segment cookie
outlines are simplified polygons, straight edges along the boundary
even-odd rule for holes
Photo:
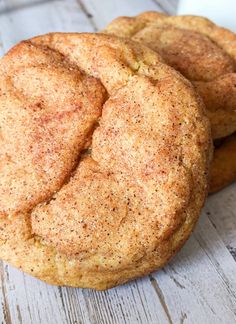
[[[208,172],[211,155],[211,140],[209,123],[201,100],[195,92],[191,84],[172,68],[166,65],[158,54],[140,44],[101,34],[79,34],[53,33],[19,43],[0,60],[0,142],[0,257],[14,266],[50,284],[106,289],[151,272],[163,266],[179,249],[189,236],[197,220],[207,192]]]
[[[236,75],[235,71],[236,65],[236,35],[230,31],[220,27],[214,24],[206,18],[194,16],[170,16],[156,12],[145,12],[135,17],[119,17],[106,27],[104,32],[122,37],[127,37],[146,45],[162,55],[166,62],[180,72],[191,81],[195,88],[201,96],[207,108],[207,114],[211,122],[212,133],[213,139],[219,139],[228,136],[236,131]],[[222,189],[229,183],[235,181],[236,164],[232,160],[228,162],[230,156],[227,156],[228,148],[228,144],[225,149],[223,143],[221,148],[217,150],[216,157],[213,157],[213,165],[212,178],[210,182],[210,192]],[[223,160],[227,165],[227,170],[225,176],[223,172]],[[232,151],[233,141],[230,150]],[[233,149],[236,150],[236,144]]]
[[[156,12],[146,12],[134,17],[120,17],[116,19],[106,28],[104,32],[123,37],[128,37],[149,47],[159,53],[165,60],[170,65],[180,72],[193,83],[205,102],[212,127],[212,135],[214,139],[221,138],[230,135],[236,131],[236,54],[236,35],[232,32],[216,25],[206,18],[195,16],[170,16]]]
[[[228,185],[236,181],[236,134],[233,134],[222,141],[219,146],[215,146],[214,157],[211,167],[210,188],[210,193],[216,192],[222,189]]]

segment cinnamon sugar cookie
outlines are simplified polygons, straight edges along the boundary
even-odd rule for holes
[[[236,35],[232,32],[216,25],[206,18],[195,16],[170,16],[156,12],[145,12],[135,17],[119,17],[109,24],[104,32],[122,37],[132,38],[134,40],[140,42],[159,53],[164,58],[165,62],[180,72],[191,81],[202,96],[206,105],[208,115],[211,121],[213,139],[221,138],[231,134],[236,131],[236,41]]]
[[[38,37],[18,44],[3,57],[0,63],[0,142],[0,257],[20,269],[50,284],[106,289],[151,272],[164,265],[178,250],[189,236],[197,220],[207,192],[208,167],[211,153],[210,127],[201,101],[188,81],[164,63],[156,53],[141,45],[112,36],[96,34],[71,34],[55,33]],[[85,152],[90,141],[91,147]]]
[[[167,63],[183,74],[187,78],[191,81],[202,98],[206,106],[208,116],[211,122],[212,134],[214,140],[228,136],[236,131],[236,35],[232,32],[216,25],[207,19],[202,17],[192,16],[170,16],[156,12],[145,12],[135,17],[118,17],[108,26],[104,32],[124,37],[131,38],[136,41],[140,42],[159,53]],[[217,151],[216,161],[213,161],[213,178],[210,187],[210,192],[215,191],[215,180],[218,184],[217,191],[224,187],[230,182],[235,181],[236,164],[231,161],[230,166],[231,172],[224,176],[222,167],[217,171],[219,158],[221,165],[228,164],[229,155],[227,155],[228,149],[224,147],[223,143],[221,149]],[[233,177],[229,180],[230,175]],[[236,152],[236,145],[234,149]]]

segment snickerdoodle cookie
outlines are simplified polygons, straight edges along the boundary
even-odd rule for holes
[[[75,34],[53,33],[19,43],[5,55],[0,62],[0,251],[1,258],[26,272],[51,284],[106,289],[155,270],[164,265],[178,250],[189,236],[197,220],[207,192],[208,167],[211,153],[210,127],[202,102],[188,81],[173,69],[165,64],[158,54],[139,44],[113,36],[98,34]]]
[[[213,140],[214,139],[222,138],[233,134],[236,130],[236,35],[232,32],[216,25],[207,19],[202,17],[192,16],[170,16],[156,12],[145,12],[135,17],[118,17],[106,28],[104,32],[124,37],[131,38],[136,41],[140,42],[159,53],[167,63],[183,74],[187,78],[191,81],[202,98],[206,106],[208,116],[211,122]],[[229,163],[231,172],[224,178],[222,166],[218,171],[217,167],[219,163],[213,159],[213,168],[211,184],[218,182],[217,190],[220,190],[230,182],[235,181],[235,176],[229,179],[230,174],[232,175],[236,173],[236,164]],[[222,149],[217,151],[217,160],[224,161],[226,165],[230,157],[225,153],[229,150],[223,148],[223,143]],[[217,189],[210,186],[210,193]],[[230,141],[232,146],[234,135]]]

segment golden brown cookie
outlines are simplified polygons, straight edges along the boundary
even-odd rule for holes
[[[229,135],[236,131],[236,46],[236,35],[230,31],[214,24],[206,18],[194,16],[169,16],[156,12],[146,12],[136,17],[120,17],[116,19],[106,28],[105,32],[108,33],[131,38],[144,44],[161,54],[167,63],[179,71],[187,78],[192,81],[196,88],[202,96],[207,108],[207,112],[212,124],[212,135],[214,139],[224,137]]]
[[[209,125],[202,103],[189,82],[162,61],[156,53],[139,44],[112,36],[96,34],[64,34],[56,33],[38,37],[18,44],[3,57],[0,63],[0,216],[0,258],[32,275],[51,284],[106,289],[155,270],[165,264],[178,250],[189,236],[197,220],[207,192],[208,166],[211,154],[211,145]],[[89,151],[84,150],[91,144]]]
[[[125,37],[131,38],[144,44],[161,54],[167,63],[179,71],[192,82],[206,104],[208,117],[210,118],[212,129],[212,135],[215,139],[224,137],[235,132],[236,128],[236,75],[235,71],[236,53],[236,35],[229,31],[217,26],[205,18],[193,16],[169,16],[156,12],[145,12],[136,17],[120,17],[114,20],[106,29],[106,33],[114,34]],[[223,188],[227,184],[235,180],[236,164],[230,161],[230,170],[225,177],[218,161],[228,163],[227,149],[222,146],[220,150],[217,150],[216,161],[213,160],[213,164],[214,170],[213,174],[212,185],[217,181],[218,185],[217,189]],[[210,184],[210,192],[215,190]],[[228,178],[232,176],[231,180]]]
[[[222,141],[222,143],[217,147],[215,147],[214,156],[211,167],[210,188],[210,193],[216,192],[222,189],[236,180],[236,134],[233,134]]]

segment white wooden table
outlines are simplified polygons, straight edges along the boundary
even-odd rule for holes
[[[15,324],[29,324],[100,323],[119,324],[124,323],[171,324],[180,323],[218,324],[236,324],[236,184],[209,198],[195,232],[179,254],[163,269],[147,277],[132,282],[126,285],[103,292],[97,292],[90,290],[59,287],[52,287],[26,275],[4,263],[0,263],[0,273],[1,279],[0,288],[0,323]],[[157,10],[175,13],[177,2],[173,0],[59,0],[52,1],[42,0],[0,0],[0,54],[4,53],[13,45],[19,41],[40,34],[55,31],[95,31],[101,29],[117,15],[134,15],[145,10]]]

